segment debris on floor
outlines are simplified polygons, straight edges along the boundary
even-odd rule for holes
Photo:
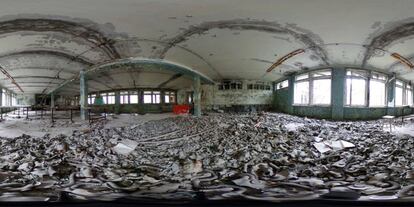
[[[25,135],[11,139],[0,139],[0,199],[27,200],[59,200],[63,197],[76,199],[109,200],[125,197],[139,199],[197,199],[202,194],[205,199],[222,199],[239,198],[274,201],[306,199],[314,199],[324,195],[330,197],[346,192],[351,199],[370,200],[408,198],[414,198],[414,138],[408,135],[398,136],[382,130],[380,122],[333,122],[322,120],[316,120],[275,113],[239,114],[216,113],[201,117],[174,117],[126,126],[109,128],[98,125],[87,132],[75,131],[69,136],[64,135],[36,137]]]

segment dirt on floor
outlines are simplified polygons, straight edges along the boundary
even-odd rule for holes
[[[369,200],[414,199],[414,138],[409,135],[397,135],[383,130],[380,121],[358,122],[335,122],[302,118],[289,115],[273,113],[235,114],[211,114],[202,117],[178,116],[129,124],[125,121],[118,125],[105,126],[105,122],[96,124],[89,130],[74,130],[71,135],[44,136],[40,137],[26,135],[9,139],[0,139],[0,200],[12,199],[19,200],[59,200],[63,197],[75,199],[110,200],[121,198],[148,199],[250,199],[271,201],[302,200],[321,198],[333,198]]]

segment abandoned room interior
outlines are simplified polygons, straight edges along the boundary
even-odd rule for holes
[[[0,0],[0,203],[15,202],[54,202],[175,201],[251,201],[277,203],[293,201],[338,201],[396,203],[411,205],[414,200],[414,111],[413,104],[414,54],[414,0],[207,0],[36,0]]]

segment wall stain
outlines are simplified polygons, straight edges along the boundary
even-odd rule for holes
[[[368,61],[371,57],[376,56],[376,50],[385,48],[389,47],[398,42],[402,40],[406,40],[414,38],[414,18],[410,18],[402,20],[388,23],[382,26],[384,27],[378,29],[370,35],[367,41],[367,50],[363,58],[362,67],[365,67]]]
[[[294,24],[287,24],[285,27],[276,22],[271,22],[263,20],[257,20],[235,19],[233,20],[226,20],[206,22],[196,25],[191,26],[175,37],[170,39],[167,46],[161,51],[158,57],[162,59],[171,48],[176,46],[176,45],[185,41],[190,37],[197,34],[201,35],[210,30],[215,29],[226,29],[243,31],[246,30],[251,30],[264,32],[276,34],[286,34],[292,36],[296,40],[300,42],[310,50],[312,50],[316,55],[320,56],[321,60],[327,65],[329,65],[327,56],[326,51],[319,45],[323,45],[323,42],[321,38],[308,30],[301,28]]]

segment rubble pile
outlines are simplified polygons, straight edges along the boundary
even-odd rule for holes
[[[403,199],[412,199],[414,195],[414,139],[409,135],[397,136],[383,130],[379,121],[361,122],[333,122],[322,120],[316,120],[275,113],[260,113],[258,114],[212,114],[200,118],[192,117],[177,117],[160,120],[150,121],[136,125],[105,129],[99,125],[88,131],[74,131],[71,136],[55,136],[33,137],[25,135],[11,139],[0,139],[0,200],[41,200],[58,201],[64,199],[80,199],[113,200],[119,198],[144,199],[251,199],[273,201],[300,199],[313,199],[321,197],[338,197],[364,200]]]

